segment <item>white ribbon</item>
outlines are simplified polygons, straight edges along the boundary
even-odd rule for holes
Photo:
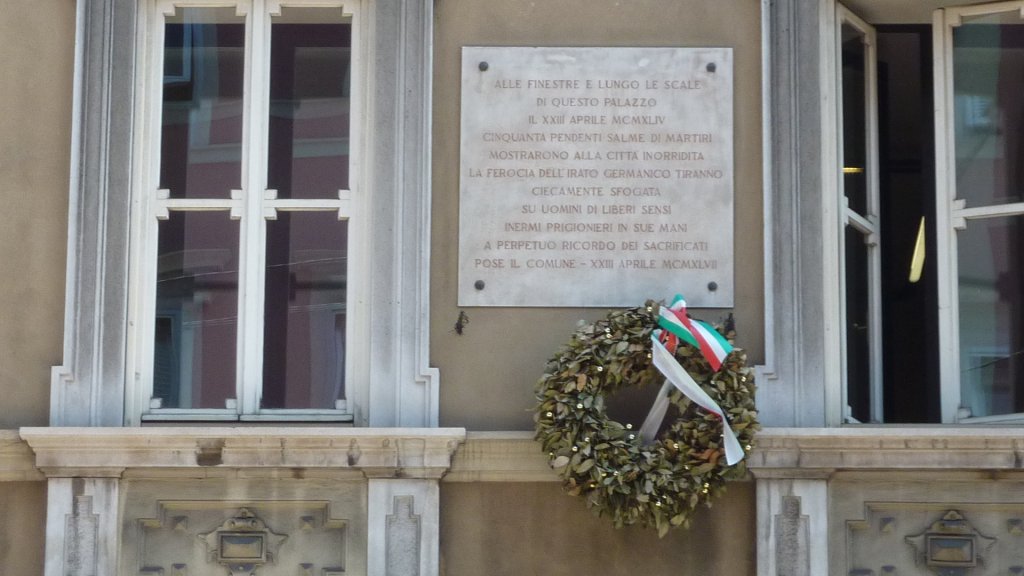
[[[730,426],[723,411],[715,401],[697,384],[659,341],[656,335],[652,335],[652,360],[654,365],[667,379],[659,392],[656,400],[639,431],[640,437],[646,442],[653,442],[656,434],[665,416],[669,403],[668,393],[673,386],[695,403],[706,410],[719,416],[723,426],[723,438],[727,465],[734,465],[744,458],[744,452]]]

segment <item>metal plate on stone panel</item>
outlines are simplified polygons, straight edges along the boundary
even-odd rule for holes
[[[459,306],[629,306],[682,292],[691,307],[732,307],[734,290],[733,223],[734,193],[732,48],[577,48],[463,47],[462,60],[459,273]]]

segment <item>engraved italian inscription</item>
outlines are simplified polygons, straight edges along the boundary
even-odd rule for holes
[[[647,297],[683,292],[694,307],[730,307],[733,303],[733,98],[732,51],[728,48],[547,48],[467,47],[463,49],[460,189],[459,304],[469,306],[619,306],[640,303]]]

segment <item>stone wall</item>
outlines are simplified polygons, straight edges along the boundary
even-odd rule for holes
[[[4,56],[0,60],[0,174],[0,206],[4,207],[0,236],[0,272],[0,390],[3,396],[3,408],[0,412],[0,429],[45,424],[48,420],[50,367],[61,362],[71,132],[72,82],[74,62],[75,2],[64,0],[5,0],[0,25]]]
[[[570,336],[579,319],[603,317],[605,310],[573,308],[464,308],[469,320],[461,336],[453,327],[460,317],[456,299],[458,273],[460,76],[462,46],[655,46],[678,47],[717,46],[734,48],[735,202],[735,314],[740,345],[748,351],[751,366],[763,361],[763,323],[760,3],[752,0],[729,0],[725,2],[641,0],[583,0],[482,2],[478,0],[441,0],[435,1],[433,127],[433,193],[431,276],[431,364],[441,371],[441,426],[463,426],[472,430],[519,430],[531,428],[532,385],[543,372],[545,361]],[[694,314],[710,321],[724,317],[729,310],[702,310]],[[650,294],[652,298],[671,298],[673,294]]]
[[[0,244],[0,300],[0,430],[26,425],[44,425],[48,420],[50,366],[60,363],[63,314],[70,151],[75,2],[64,0],[11,0],[4,2],[0,28],[4,56],[0,60],[0,174],[0,203],[3,207]],[[23,465],[20,458],[10,459],[12,449],[21,452],[12,433],[0,437],[0,576],[26,576],[43,574],[46,512],[46,483],[39,481],[1,481],[38,475]]]
[[[46,486],[45,482],[2,482],[0,486],[0,576],[30,576],[43,574],[45,533]]]
[[[635,526],[615,529],[609,519],[593,517],[582,499],[566,496],[558,483],[467,483],[443,482],[441,490],[441,574],[445,576],[507,576],[531,574],[550,576],[580,576],[594,574],[688,574],[704,576],[752,576],[756,573],[755,550],[754,486],[751,481],[730,484],[726,494],[711,507],[697,514],[690,529],[673,531],[660,540],[655,530]]]

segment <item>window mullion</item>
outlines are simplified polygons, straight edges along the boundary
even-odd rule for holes
[[[870,375],[870,407],[871,421],[884,422],[883,388],[882,381],[883,377],[882,306],[881,286],[882,282],[881,262],[880,211],[881,204],[879,184],[878,139],[877,36],[873,26],[864,25],[865,79],[865,116],[867,120],[865,128],[867,184],[867,221],[871,224],[870,233],[866,241],[868,245],[868,304]]]
[[[141,419],[140,415],[149,411],[154,388],[153,364],[154,360],[154,341],[150,337],[155,331],[156,290],[158,239],[153,205],[159,171],[159,146],[150,146],[149,142],[159,142],[161,105],[160,101],[162,48],[164,44],[164,13],[153,10],[153,6],[147,4],[145,13],[155,15],[145,22],[148,28],[143,30],[142,37],[152,36],[152,43],[140,42],[148,48],[145,54],[148,76],[143,83],[149,93],[143,100],[150,105],[140,109],[145,119],[143,123],[146,129],[141,165],[141,177],[133,184],[144,190],[134,201],[135,219],[142,225],[133,227],[138,235],[132,239],[137,242],[134,256],[138,270],[135,282],[137,307],[134,319],[138,336],[129,342],[137,347],[134,354],[127,357],[135,359],[136,365],[134,370],[130,367],[128,374],[135,374],[140,388],[133,401],[126,402],[127,414],[126,422],[137,425]]]
[[[952,200],[952,208],[953,228],[960,230],[965,229],[967,220],[989,218],[1016,216],[1024,215],[1024,202],[983,206],[979,206],[968,208],[965,207],[966,203],[963,199]]]
[[[268,86],[269,68],[269,18],[266,12],[264,0],[252,0],[246,40],[248,64],[246,68],[246,115],[244,141],[244,166],[245,212],[241,243],[243,279],[240,294],[241,313],[239,334],[238,373],[240,377],[240,411],[245,414],[258,412],[262,380],[264,277],[266,223],[264,217],[264,190],[266,186],[266,124],[269,94]]]
[[[939,314],[939,345],[941,401],[941,420],[945,423],[957,422],[960,401],[958,324],[959,320],[957,312],[958,290],[956,275],[956,239],[953,230],[952,201],[955,196],[955,188],[950,185],[953,179],[949,177],[956,164],[952,147],[953,120],[952,82],[948,50],[952,43],[952,27],[947,25],[945,9],[937,9],[933,15],[933,68],[935,113],[934,117],[936,172],[936,266],[938,282],[937,295]]]

